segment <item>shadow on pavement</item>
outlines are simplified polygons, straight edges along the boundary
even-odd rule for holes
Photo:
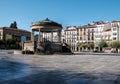
[[[98,73],[94,74],[93,72],[93,74],[87,73],[78,73],[68,72],[56,70],[36,70],[36,74],[35,72],[34,74],[35,70],[36,69],[30,70],[29,65],[13,62],[4,60],[0,60],[0,84],[120,84],[120,75],[118,76],[116,76],[112,74]]]

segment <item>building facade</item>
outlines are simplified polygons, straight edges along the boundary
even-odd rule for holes
[[[94,30],[96,26],[94,25],[83,25],[85,26],[74,27],[74,26],[66,28],[64,32],[65,32],[65,42],[71,46],[71,50],[74,51],[84,51],[88,49],[88,47],[84,48],[80,48],[79,44],[85,44],[87,46],[92,43],[93,45],[94,43]]]
[[[112,40],[113,41],[120,40],[120,21],[112,21],[111,26],[111,30],[112,32],[111,34],[112,38],[111,36]]]
[[[64,35],[65,42],[72,46],[72,48],[71,46],[72,51],[84,51],[90,49],[88,50],[92,50],[90,48],[91,45],[95,47],[93,48],[99,48],[99,44],[103,39],[106,43],[107,41],[107,44],[111,43],[113,41],[119,40],[120,42],[120,21],[112,21],[111,23],[109,22],[97,21],[99,22],[94,22],[90,24],[76,27],[75,26],[69,27],[67,27],[64,31],[65,37]],[[87,47],[83,49],[82,50],[78,44],[82,44],[87,45]]]
[[[31,34],[31,32],[25,30],[12,28],[6,27],[0,27],[0,40],[4,40],[5,41],[9,39],[16,40],[14,41],[19,41],[19,42],[23,40],[26,40],[24,41],[29,40],[30,40],[31,36],[30,38]],[[22,39],[22,37],[23,37],[23,38]]]
[[[94,34],[94,43],[95,47],[100,47],[98,46],[102,39],[103,40],[107,40],[111,38],[110,36],[110,32],[108,31],[111,31],[110,27],[110,23],[106,22],[98,22],[94,23],[96,26]],[[108,34],[108,32],[109,32],[109,33]]]
[[[104,24],[103,35],[103,40],[107,42],[108,43],[110,43],[112,41],[111,34],[112,33],[111,28],[111,23],[107,22],[109,23]]]
[[[77,35],[78,39],[77,37],[78,43],[79,44],[83,44],[87,46],[85,47],[87,48],[81,49],[79,45],[78,45],[77,50],[80,51],[87,49],[85,50],[90,49],[91,49],[90,46],[92,44],[94,44],[94,30],[96,27],[96,26],[92,24],[88,24],[88,25],[81,26],[77,28],[78,34],[77,33],[78,37]]]
[[[78,43],[85,43],[87,39],[86,32],[86,27],[85,26],[81,26],[77,28],[78,33],[77,36]]]
[[[94,31],[96,27],[95,25],[87,25],[86,28],[86,34],[87,38],[86,39],[87,43],[94,43]]]
[[[70,46],[72,51],[76,51],[77,47],[76,49],[77,43],[77,27],[73,26],[69,27],[67,27],[64,31],[65,36],[64,39],[65,37],[65,42]]]

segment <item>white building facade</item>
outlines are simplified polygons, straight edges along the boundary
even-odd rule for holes
[[[74,26],[70,26],[72,27],[68,27],[64,30],[65,38],[65,42],[69,45],[70,45],[72,51],[76,51],[77,47],[76,48],[77,44],[77,28]]]
[[[94,31],[94,43],[95,47],[99,47],[98,46],[102,39],[103,40],[107,42],[111,41],[111,24],[108,22],[97,22],[99,23],[95,23],[96,27]]]
[[[113,41],[120,40],[120,21],[112,21],[111,25],[111,29],[112,33],[111,32],[112,40]]]
[[[100,23],[102,24],[96,24],[96,28],[94,30],[94,43],[95,47],[98,47],[99,42],[103,39],[103,34],[104,24]]]

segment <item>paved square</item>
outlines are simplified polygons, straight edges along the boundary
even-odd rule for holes
[[[4,54],[0,55],[0,84],[42,84],[97,84],[120,84],[120,56],[108,55],[17,55],[7,54]],[[5,73],[7,74],[2,74]]]

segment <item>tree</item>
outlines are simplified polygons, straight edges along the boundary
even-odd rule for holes
[[[100,50],[101,52],[104,47],[108,47],[107,43],[103,40],[100,41],[102,42],[99,42],[98,46],[100,47]]]
[[[78,43],[78,47],[82,48],[80,49],[84,48],[84,49],[88,47],[88,45],[84,43]]]
[[[78,47],[83,48],[84,44],[83,46],[83,43],[78,43]]]
[[[4,40],[0,40],[0,50],[1,48],[4,49],[5,47],[5,41]]]
[[[15,20],[14,22],[10,24],[10,28],[14,28],[17,29],[17,24]]]
[[[118,52],[118,50],[120,47],[120,41],[113,41],[113,43],[112,41],[110,45],[111,47],[116,49],[116,52]]]
[[[89,43],[88,46],[89,48],[94,49],[94,43]]]

